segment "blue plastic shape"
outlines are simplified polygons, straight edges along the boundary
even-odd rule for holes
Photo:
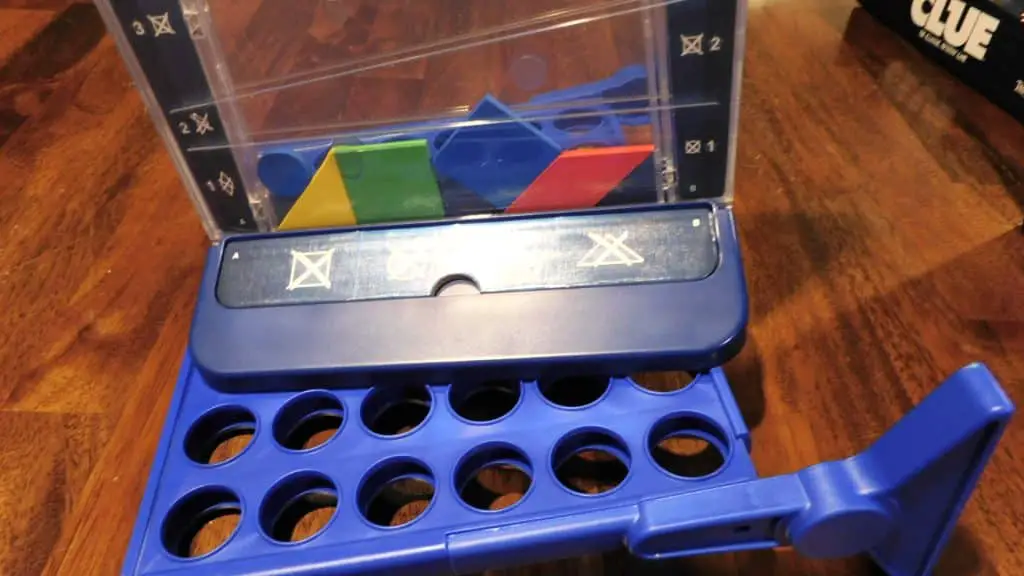
[[[868,552],[890,576],[919,576],[930,572],[1015,408],[985,366],[972,364],[956,373],[864,452],[843,460],[823,463],[788,475],[758,479],[750,457],[750,436],[721,370],[698,375],[690,386],[672,393],[651,393],[625,378],[504,383],[508,410],[483,414],[466,410],[476,388],[471,383],[233,395],[212,389],[186,357],[123,568],[123,575],[219,575],[466,574],[626,547],[635,556],[651,559],[788,546],[809,557],[832,558]],[[496,512],[481,499],[472,474],[492,464],[516,467],[531,479],[518,501]],[[220,547],[200,557],[186,559],[186,542],[202,521],[230,512],[241,514],[236,530]],[[596,448],[616,456],[622,465],[600,492],[574,480],[573,457]],[[717,469],[686,466],[658,451],[659,441],[680,436],[703,438],[718,455]],[[284,542],[297,513],[291,507],[306,500],[337,507],[322,530],[299,542]],[[233,459],[212,465],[193,460],[212,443],[246,426],[253,435],[250,445]],[[338,430],[325,444],[303,451],[292,433],[325,416],[334,419]],[[410,499],[420,499],[422,514],[403,525],[392,525],[394,509]],[[383,487],[404,479],[430,483],[434,491],[406,489],[397,496]],[[417,415],[405,429],[387,411],[406,401]]]
[[[497,99],[488,95],[472,110],[467,121],[480,123],[458,128],[447,140],[434,156],[434,165],[437,172],[460,183],[500,209],[506,209],[558,156],[563,149],[530,123],[524,121]]]
[[[584,106],[582,107],[565,109],[552,114],[542,113],[536,123],[542,132],[565,150],[586,146],[620,146],[626,144],[626,138],[619,117],[607,106]]]
[[[609,107],[616,111],[621,124],[629,126],[637,126],[650,124],[650,115],[646,110],[650,103],[649,98],[648,74],[645,65],[632,65],[623,68],[611,77],[595,82],[537,95],[528,101],[532,105],[570,104],[586,108],[595,104]]]
[[[459,182],[449,178],[441,178],[438,183],[445,209],[446,216],[455,218],[469,216],[478,216],[484,214],[498,214],[502,212],[480,196],[464,187]]]
[[[296,199],[304,192],[334,143],[328,139],[294,144],[274,146],[261,152],[257,164],[257,173],[261,181],[274,197]]]
[[[653,204],[659,200],[654,158],[652,154],[638,166],[614,189],[605,196],[597,206],[605,207]]]
[[[197,365],[212,386],[231,392],[252,392],[273,388],[306,386],[305,377],[325,378],[337,386],[356,386],[421,379],[433,381],[498,378],[531,379],[548,375],[603,372],[630,373],[658,370],[703,370],[723,364],[738,352],[744,343],[748,314],[746,283],[732,209],[700,204],[676,204],[651,208],[656,211],[708,209],[717,231],[718,264],[710,275],[697,281],[658,282],[481,294],[462,298],[436,297],[230,309],[217,298],[217,280],[222,261],[229,256],[225,241],[210,248],[188,345]],[[287,233],[288,237],[309,238],[312,246],[321,231]],[[516,216],[516,220],[543,219],[545,215]],[[428,226],[409,223],[408,229]],[[504,220],[495,216],[487,224]],[[413,326],[437,329],[409,329]]]

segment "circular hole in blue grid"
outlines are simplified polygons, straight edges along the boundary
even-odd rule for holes
[[[559,441],[552,453],[551,465],[555,476],[564,487],[578,494],[595,495],[612,491],[622,484],[629,474],[631,458],[628,448],[623,441],[610,433],[599,429],[586,429],[572,432]]]
[[[243,452],[250,442],[256,431],[256,419],[252,412],[242,406],[226,406],[216,408],[204,414],[193,423],[186,435],[184,446],[186,454],[192,461],[205,465],[220,464],[233,459]]]
[[[340,401],[332,394],[322,391],[312,391],[298,395],[283,406],[275,418],[273,427],[274,437],[278,444],[289,450],[310,450],[327,442],[337,433],[344,421],[344,408]]]
[[[422,385],[411,385],[395,384],[380,386],[371,390],[363,401],[361,409],[361,418],[367,429],[376,434],[383,436],[396,436],[408,433],[419,427],[429,415],[432,404],[432,397],[429,387]]]
[[[187,495],[174,504],[164,520],[161,532],[162,543],[168,553],[179,558],[200,558],[211,554],[223,547],[234,534],[241,519],[242,512],[240,499],[235,493],[225,487],[205,487]]]
[[[492,422],[501,418],[510,413],[518,404],[522,395],[521,383],[517,380],[490,380],[485,382],[461,383],[453,384],[449,389],[449,402],[454,412],[459,416],[468,421],[478,423]]]
[[[462,458],[456,468],[454,479],[456,491],[462,501],[472,508],[484,511],[498,511],[506,509],[518,503],[528,492],[532,484],[532,467],[526,455],[519,449],[509,444],[501,443],[494,443],[477,447]]]
[[[435,481],[433,473],[425,464],[410,458],[396,458],[384,462],[375,467],[362,481],[357,493],[357,504],[360,512],[367,521],[379,527],[397,527],[405,525],[417,519],[426,511],[433,499],[435,490]]]
[[[542,396],[554,405],[567,408],[581,408],[595,403],[604,396],[610,386],[610,378],[606,376],[599,376],[581,375],[540,381],[538,386]]]
[[[261,506],[259,519],[261,528],[268,537],[279,543],[297,543],[307,541],[323,531],[336,512],[338,501],[338,493],[335,485],[327,476],[314,472],[299,472],[282,480],[269,491]]]
[[[697,376],[688,372],[649,372],[645,373],[634,374],[630,378],[637,386],[652,393],[665,394],[677,392],[685,389],[692,385]]]
[[[652,428],[648,438],[647,447],[653,460],[662,469],[672,475],[683,478],[700,478],[709,476],[721,470],[725,463],[731,447],[729,440],[719,427],[703,418],[690,414],[677,414],[662,419]]]

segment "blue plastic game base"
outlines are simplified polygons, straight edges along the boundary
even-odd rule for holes
[[[211,389],[186,357],[123,569],[123,575],[384,574],[388,575],[463,574],[625,547],[636,556],[654,559],[790,545],[806,556],[828,558],[868,552],[891,576],[926,575],[935,562],[1014,408],[986,367],[974,364],[959,371],[867,450],[848,459],[820,464],[789,475],[758,479],[751,461],[748,432],[721,370],[698,375],[690,386],[672,393],[651,393],[627,379],[439,385],[233,395]],[[497,512],[481,494],[481,471],[491,466],[516,469],[527,478],[517,502]],[[219,548],[187,560],[188,541],[202,522],[229,513],[241,515],[234,533]],[[311,503],[337,507],[322,531],[299,542],[285,542],[299,513],[294,507]],[[247,448],[231,460],[213,465],[201,464],[214,443],[243,430],[254,434]],[[301,436],[326,419],[339,428],[330,440],[311,450],[302,450]],[[708,448],[690,459],[662,449],[664,441],[683,437],[705,441]],[[389,511],[417,500],[421,515],[398,527]],[[603,485],[587,485],[578,480],[586,469],[602,471]],[[486,392],[488,401],[473,402],[474,395]],[[601,450],[603,460],[585,456]]]

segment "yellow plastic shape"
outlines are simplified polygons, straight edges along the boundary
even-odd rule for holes
[[[333,150],[325,156],[322,164],[305,190],[289,211],[279,226],[280,231],[348,226],[356,224],[355,214]]]

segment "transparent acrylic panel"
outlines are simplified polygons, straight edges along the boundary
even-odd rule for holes
[[[230,82],[224,97],[237,106],[256,139],[296,136],[319,136],[331,131],[376,130],[390,124],[428,120],[463,119],[483,95],[490,94],[506,104],[541,116],[546,105],[530,104],[530,99],[542,93],[569,88],[611,77],[628,64],[645,66],[652,56],[644,20],[654,15],[635,0],[599,3],[588,0],[545,0],[520,3],[489,0],[393,0],[308,2],[266,1],[256,14],[239,14],[236,1],[213,0],[209,7],[210,25],[220,42],[224,69]],[[621,104],[640,109],[648,107],[650,84],[645,75],[628,84],[612,97],[593,96],[594,103],[619,97]],[[250,15],[249,25],[239,30],[238,19]]]
[[[151,106],[211,233],[323,228],[515,214],[571,212],[702,199],[730,200],[737,79],[742,36],[742,10],[738,3],[713,0],[97,0]]]

